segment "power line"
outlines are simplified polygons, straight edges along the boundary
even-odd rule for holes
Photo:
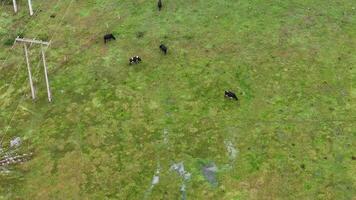
[[[4,65],[5,63],[8,59],[10,55],[11,54],[8,54],[3,61],[0,66],[0,70],[4,68]],[[27,23],[22,31],[22,32],[26,32],[25,31],[28,27],[28,23]],[[14,42],[9,51],[13,51],[11,50],[13,49],[15,45],[15,40]],[[42,7],[43,3],[44,5],[44,0],[39,6],[40,7]],[[39,9],[38,9],[33,12],[36,13],[41,9]],[[4,36],[0,41],[1,41],[7,36]],[[58,5],[59,0],[57,2]]]
[[[5,136],[14,117],[17,111],[19,106],[24,98],[25,95],[23,95],[20,100],[18,104],[9,121],[7,126],[5,126],[5,130],[2,138],[0,142],[1,145],[3,141],[3,139]],[[10,83],[10,87],[15,79],[20,69],[19,65],[17,68],[17,70]],[[4,68],[4,65],[5,63],[8,59],[10,55],[9,53],[8,55],[2,63],[2,68]],[[10,47],[10,51],[15,47],[16,41],[17,40],[15,40],[11,48]],[[27,23],[23,30],[24,32],[28,27],[28,23]],[[41,7],[43,4],[43,3],[39,6]],[[59,0],[57,2],[58,5]],[[37,68],[39,65],[38,63]],[[35,12],[37,12],[36,10]]]
[[[15,74],[10,82],[9,87],[10,87],[16,77],[18,72],[19,72],[19,66]],[[2,66],[2,68],[1,67],[0,69],[0,70],[2,69],[6,66],[4,65],[5,63],[8,59],[10,55],[9,53],[8,55],[0,66],[0,67]],[[10,51],[15,47],[16,41],[17,40],[15,40],[11,48],[10,47]],[[25,28],[21,31],[25,31],[28,27],[28,24],[26,24]],[[57,6],[60,1],[61,0],[58,0],[56,4],[54,5]],[[42,4],[41,3],[39,7],[42,7],[43,3]],[[35,10],[35,14],[37,11],[38,10]],[[49,21],[48,19],[47,22]]]
[[[28,0],[28,5],[30,14],[31,16],[35,13],[33,13],[32,2],[31,0]],[[13,2],[14,12],[17,13],[18,9],[17,8],[17,4],[16,0],[12,0]]]
[[[275,123],[279,124],[292,123],[298,124],[299,123],[328,123],[345,122],[356,122],[356,118],[352,119],[328,119],[312,120],[307,120],[299,119],[301,120],[295,119],[277,120],[271,120],[253,119],[240,119],[240,122],[253,123]]]
[[[19,106],[23,100],[25,95],[23,95],[16,107],[16,108],[11,117],[9,121],[7,126],[5,126],[5,128],[1,141],[0,139],[0,144],[4,143],[3,142],[3,140],[7,133],[12,122],[17,111],[19,107]],[[68,11],[70,6],[71,6],[74,0],[71,0],[71,1],[66,9],[62,18],[58,24],[58,26],[61,24],[64,19],[64,18]],[[53,40],[55,34],[53,34],[51,39],[49,40],[52,41],[52,38]],[[43,52],[50,46],[48,46],[44,49],[43,50],[42,48]],[[39,64],[40,66],[41,61],[39,61],[37,67],[38,68]],[[58,0],[57,3],[58,4],[60,0]]]
[[[0,141],[0,146],[3,142],[3,140],[8,131],[12,121],[13,121],[15,115],[19,107],[19,106],[24,98],[26,96],[24,95],[23,95],[20,100],[16,107],[15,111],[12,113],[14,114],[12,114],[7,126],[5,126],[4,134],[3,135]]]
[[[28,72],[30,85],[32,97],[32,99],[35,99],[35,93],[32,79],[32,75],[30,66],[29,59],[27,44],[29,43],[30,45],[34,44],[38,44],[41,45],[41,52],[44,69],[46,84],[47,89],[48,97],[49,102],[51,102],[51,95],[48,78],[46,61],[43,46],[44,45],[48,46],[50,43],[37,40],[33,40],[20,38],[16,38],[15,42],[22,42],[24,45],[25,56]]]

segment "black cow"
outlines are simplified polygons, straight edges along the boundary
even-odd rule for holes
[[[160,0],[158,0],[158,4],[157,5],[160,12],[162,8],[162,1]]]
[[[133,56],[135,57],[131,57],[129,60],[130,65],[133,64],[137,64],[141,62],[142,61],[140,57],[138,56]]]
[[[165,54],[167,54],[168,48],[163,44],[162,43],[159,47],[161,51]]]
[[[225,91],[225,95],[223,95],[227,98],[233,99],[234,100],[238,100],[238,99],[235,93],[234,93],[230,91]]]
[[[113,34],[107,34],[105,35],[104,36],[104,43],[108,43],[106,42],[112,40],[116,40],[116,39]]]

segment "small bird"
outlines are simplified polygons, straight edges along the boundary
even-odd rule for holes
[[[162,1],[160,0],[158,0],[158,8],[160,12],[162,8]]]
[[[234,93],[230,91],[225,91],[225,95],[223,95],[227,98],[233,99],[234,100],[238,100],[238,99],[235,93]]]

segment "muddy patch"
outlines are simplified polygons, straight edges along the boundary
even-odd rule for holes
[[[214,164],[216,163],[210,163],[202,167],[202,172],[205,178],[210,184],[211,186],[216,187],[218,186],[217,173],[218,169],[216,165]]]

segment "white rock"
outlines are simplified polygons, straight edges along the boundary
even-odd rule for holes
[[[160,176],[156,175],[153,177],[152,184],[153,185],[155,185],[159,183],[159,177]]]
[[[10,141],[10,147],[17,147],[21,145],[21,141],[20,137],[16,137],[16,138]]]

